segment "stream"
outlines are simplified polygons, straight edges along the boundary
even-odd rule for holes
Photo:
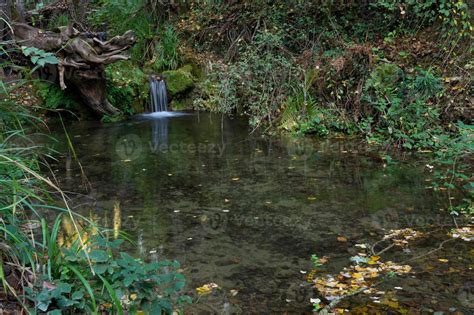
[[[310,255],[327,256],[329,261],[323,267],[325,273],[338,273],[358,251],[356,244],[377,242],[390,229],[411,228],[434,233],[405,250],[394,249],[384,253],[384,259],[401,262],[434,249],[446,238],[446,230],[453,226],[453,219],[440,209],[446,209],[446,201],[428,188],[431,184],[423,159],[410,155],[395,157],[402,162],[386,165],[376,148],[368,146],[363,141],[298,139],[290,137],[264,137],[257,133],[251,134],[247,121],[203,113],[188,113],[166,117],[139,116],[124,122],[105,124],[91,121],[71,122],[67,129],[88,182],[84,181],[79,164],[69,155],[63,130],[56,130],[57,143],[53,146],[61,155],[52,165],[59,183],[70,195],[74,209],[116,232],[126,232],[135,243],[125,248],[131,253],[149,260],[177,259],[187,280],[186,292],[193,297],[194,302],[187,310],[193,314],[227,314],[312,313],[310,299],[318,296],[304,279],[311,267]],[[426,258],[410,261],[414,273],[386,279],[380,286],[390,301],[373,303],[363,292],[340,303],[343,308],[359,308],[364,312],[390,309],[395,315],[407,309],[410,314],[470,312],[473,305],[474,286],[472,248],[469,243],[457,240]],[[213,294],[198,297],[194,289],[211,282],[220,286]]]

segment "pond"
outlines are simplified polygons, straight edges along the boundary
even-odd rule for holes
[[[443,229],[452,225],[454,221],[441,210],[446,202],[432,192],[424,161],[411,156],[398,156],[403,162],[387,165],[377,150],[360,141],[295,139],[291,137],[264,137],[251,131],[245,120],[200,113],[189,113],[168,117],[141,116],[125,122],[106,124],[85,121],[69,123],[67,129],[83,171],[68,152],[63,132],[58,130],[56,149],[62,154],[53,167],[62,188],[71,192],[72,204],[76,209],[116,232],[127,232],[135,243],[127,250],[148,260],[175,259],[179,261],[187,280],[187,289],[195,298],[189,312],[207,314],[311,312],[310,298],[317,297],[304,278],[311,268],[310,255],[328,256],[324,272],[337,273],[350,263],[349,258],[359,253],[355,244],[372,243],[382,238],[388,230],[408,227],[419,230],[441,230],[412,248],[385,253],[396,262],[436,249],[446,234]],[[454,242],[447,249],[411,263],[414,274],[386,279],[381,287],[398,307],[423,312],[469,310],[472,296],[472,268],[467,275],[462,266],[472,265],[472,252],[467,242]],[[362,294],[342,302],[343,307],[361,306],[375,309],[389,306],[369,303],[370,299]],[[212,282],[221,288],[211,295],[196,297],[193,289]],[[439,262],[440,257],[449,262]]]

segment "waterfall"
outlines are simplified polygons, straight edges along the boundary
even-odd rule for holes
[[[152,75],[150,78],[150,101],[151,105],[150,108],[152,112],[158,112],[167,111],[168,99],[165,80],[161,78],[157,78],[156,76]]]

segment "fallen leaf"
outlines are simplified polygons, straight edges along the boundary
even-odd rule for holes
[[[343,236],[338,236],[337,239],[337,241],[342,242],[347,242],[347,238]]]

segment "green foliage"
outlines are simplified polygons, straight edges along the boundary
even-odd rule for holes
[[[107,87],[107,98],[110,103],[115,107],[121,110],[124,114],[129,115],[135,114],[132,106],[134,99],[134,89],[130,86],[120,86],[122,87],[117,86],[113,83],[108,82]]]
[[[101,117],[101,122],[104,123],[113,123],[121,121],[125,119],[126,117],[124,115],[118,114],[119,115],[108,116],[110,115],[105,115]]]
[[[322,263],[320,263],[320,259],[316,254],[312,254],[311,256],[311,260],[313,268],[318,268],[322,266]]]
[[[474,189],[472,167],[469,162],[469,157],[474,151],[474,126],[458,122],[455,127],[457,131],[454,136],[442,135],[438,136],[438,150],[435,151],[435,157],[432,168],[434,168],[433,174],[435,179],[433,183],[435,190],[440,191],[446,191],[448,195],[449,207],[450,214],[457,216],[461,214],[465,214],[471,216],[474,214],[474,208],[472,203],[474,199]],[[452,203],[451,196],[461,194],[461,202]]]
[[[378,96],[383,96],[387,93],[394,93],[397,88],[397,84],[402,78],[403,73],[401,69],[395,64],[387,63],[379,66],[373,70],[366,82],[366,88],[370,88],[374,90]]]
[[[112,105],[121,110],[125,114],[130,115],[144,110],[143,104],[145,103],[148,97],[148,81],[147,76],[143,73],[141,69],[129,61],[121,61],[108,65],[105,71],[108,78],[107,87],[108,100]]]
[[[238,112],[241,108],[245,108],[245,113],[249,115],[251,125],[257,127],[263,124],[274,125],[274,120],[279,110],[279,105],[285,100],[287,91],[291,91],[291,81],[295,79],[300,70],[293,65],[291,57],[283,54],[284,49],[281,35],[277,33],[265,32],[260,32],[255,35],[254,43],[242,48],[238,60],[228,65],[217,64],[211,66],[221,70],[216,74],[210,74],[210,82],[206,83],[213,93],[206,96],[206,103],[217,105],[217,109],[212,106],[208,107],[227,113]]]
[[[178,51],[179,39],[175,30],[172,25],[166,25],[160,33],[160,40],[156,43],[155,48],[153,68],[158,73],[164,70],[173,70],[178,68],[182,61],[181,56]]]
[[[52,30],[57,29],[61,27],[66,26],[69,24],[69,18],[67,15],[63,14],[57,14],[55,15],[49,19],[48,24],[48,28]]]
[[[41,98],[43,102],[43,106],[47,109],[55,110],[58,109],[65,109],[74,111],[78,109],[80,106],[79,102],[69,94],[64,91],[60,89],[60,87],[53,83],[41,81],[35,81],[34,84],[36,91],[37,95]]]
[[[16,297],[27,313],[70,314],[125,313],[137,313],[140,309],[151,314],[171,313],[179,310],[183,303],[190,303],[190,298],[181,294],[185,284],[184,277],[175,270],[180,266],[176,261],[162,261],[147,263],[117,251],[122,239],[110,240],[104,236],[106,232],[70,209],[64,192],[46,177],[42,175],[46,163],[44,158],[53,152],[34,144],[35,125],[43,122],[29,114],[26,108],[7,97],[0,99],[0,180],[1,184],[0,205],[0,281],[8,299]],[[17,93],[16,89],[27,82],[20,80],[12,84],[3,84],[7,96]],[[19,277],[16,284],[4,276],[7,267],[13,275],[28,274],[28,277]],[[59,98],[50,92],[51,85],[41,85],[38,90],[49,98]],[[49,194],[51,190],[63,199],[57,201]],[[69,224],[70,229],[60,229],[65,224]],[[48,225],[50,218],[57,218]],[[51,107],[57,107],[56,103],[51,103]]]
[[[404,1],[398,1],[378,0],[370,3],[371,8],[382,18],[382,27],[394,30],[396,29],[402,32],[411,32],[419,29],[424,26],[432,25],[437,21],[441,22],[443,36],[448,37],[452,37],[455,41],[459,37],[471,37],[472,27],[470,22],[469,9],[467,4],[463,1],[442,0],[440,1],[433,0],[423,1],[412,0]]]
[[[230,114],[239,110],[238,83],[240,78],[239,74],[234,71],[228,71],[228,69],[225,65],[218,63],[210,64],[211,69],[205,79],[198,83],[201,93],[200,97],[194,99],[193,104],[194,108]]]
[[[366,83],[365,88],[364,98],[374,111],[364,118],[365,128],[371,125],[370,130],[364,130],[372,140],[381,139],[394,143],[408,149],[432,147],[436,145],[435,136],[442,131],[439,126],[439,114],[433,102],[443,90],[440,78],[435,77],[431,69],[425,70],[419,69],[415,76],[405,75],[401,69],[391,64],[384,64],[374,69]]]
[[[34,47],[31,47],[21,46],[22,52],[25,56],[29,56],[32,63],[37,67],[42,67],[47,64],[58,64],[59,62],[55,55],[54,54]]]
[[[112,250],[116,251],[122,243],[121,239],[111,241],[101,236],[97,235],[88,241],[87,248],[83,248],[78,240],[74,241],[69,247],[63,247],[53,253],[48,250],[47,262],[54,261],[53,275],[43,275],[35,284],[33,288],[27,288],[27,298],[35,303],[35,308],[45,312],[59,311],[66,312],[94,312],[100,304],[111,312],[113,308],[121,314],[124,309],[132,313],[143,310],[150,314],[172,313],[174,308],[190,302],[190,298],[179,294],[186,284],[183,276],[175,271],[179,266],[179,262],[163,261],[148,264],[125,253],[121,252],[118,256],[114,255]],[[87,286],[82,282],[87,279]],[[52,237],[53,242],[58,241]]]
[[[98,8],[89,18],[90,22],[96,27],[100,27],[105,23],[109,26],[109,30],[112,35],[120,35],[129,30],[133,30],[137,36],[137,42],[131,50],[132,61],[142,65],[147,61],[153,58],[154,54],[158,55],[155,66],[158,68],[174,69],[178,67],[181,59],[177,51],[177,44],[178,38],[173,26],[164,24],[165,18],[171,2],[167,1],[151,2],[139,0],[129,1],[125,2],[117,0],[99,0],[97,4]]]

